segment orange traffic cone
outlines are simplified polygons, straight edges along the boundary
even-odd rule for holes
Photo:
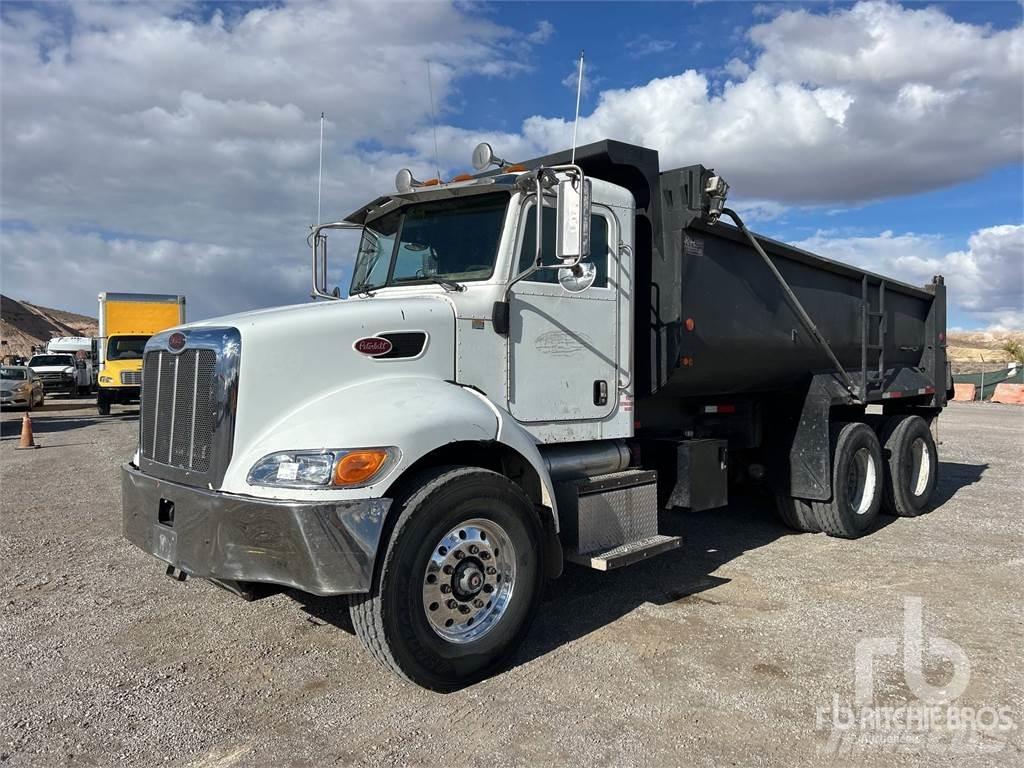
[[[36,449],[40,447],[34,443],[33,431],[31,418],[28,413],[24,414],[22,422],[22,427],[19,445],[18,445],[15,450]]]

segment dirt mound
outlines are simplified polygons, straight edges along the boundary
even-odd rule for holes
[[[992,371],[1007,367],[1013,356],[1002,347],[1009,341],[1015,341],[1024,344],[1024,330],[1009,330],[1007,331],[958,331],[949,333],[947,355],[952,364],[954,374],[965,373],[977,373],[983,371]]]
[[[0,338],[3,355],[30,355],[32,346],[44,345],[54,336],[81,336],[92,337],[98,334],[98,323],[95,318],[55,309],[43,307],[0,296]]]

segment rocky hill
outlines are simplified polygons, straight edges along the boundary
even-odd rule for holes
[[[983,371],[993,371],[1007,367],[1012,357],[1003,347],[1008,341],[1015,340],[1024,345],[1024,331],[1018,330],[999,331],[958,331],[949,333],[947,355],[953,366],[953,373],[975,373]]]
[[[0,296],[0,338],[3,355],[29,355],[33,346],[43,345],[55,336],[96,336],[98,332],[98,323],[95,318],[41,306]]]

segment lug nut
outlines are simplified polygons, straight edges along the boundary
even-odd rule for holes
[[[490,554],[486,550],[481,552],[480,551],[479,556],[481,560],[486,560],[490,559]]]
[[[478,598],[473,601],[474,608],[475,606],[477,609],[482,608],[484,604],[483,601]]]
[[[452,555],[456,558],[454,559],[460,560],[464,558],[465,554],[460,550],[456,550]]]
[[[487,593],[491,593],[493,590],[493,586],[489,584],[485,584],[483,587],[483,591]],[[444,591],[444,589],[442,586],[442,591]]]
[[[489,575],[493,575],[497,573],[496,567],[492,566],[488,566],[485,572]]]
[[[440,591],[445,594],[451,593],[451,589],[450,585],[446,584],[442,584],[441,586],[440,584]]]
[[[478,546],[474,544],[475,545],[470,545],[469,549],[469,553],[473,555],[477,554],[479,552],[479,548]]]
[[[464,605],[460,605],[459,608],[460,613],[464,614],[468,614],[470,612],[470,608],[468,606]]]
[[[448,608],[453,610],[459,607],[457,602],[453,599],[449,599],[446,601],[446,605]]]
[[[453,567],[450,565],[445,565],[442,570],[447,575],[451,575],[453,572]]]

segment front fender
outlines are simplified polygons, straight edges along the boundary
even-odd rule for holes
[[[362,382],[335,390],[299,405],[261,431],[251,445],[237,446],[222,489],[232,492],[280,498],[360,498],[380,496],[393,479],[428,452],[453,441],[494,441],[498,436],[499,420],[491,406],[461,387],[435,378],[403,377]],[[341,490],[311,490],[254,488],[246,483],[247,472],[259,458],[278,451],[368,447],[395,446],[401,450],[400,462],[368,488]]]
[[[436,378],[406,377],[362,382],[335,390],[299,405],[259,433],[251,445],[235,446],[234,456],[221,489],[247,495],[296,500],[380,498],[395,478],[427,454],[451,442],[496,441],[518,452],[539,476],[543,504],[551,510],[554,529],[559,530],[554,487],[534,438],[503,411],[478,392]],[[248,486],[246,479],[250,468],[262,457],[278,451],[369,447],[396,446],[402,451],[399,462],[371,486],[355,489],[323,490],[280,489]]]

